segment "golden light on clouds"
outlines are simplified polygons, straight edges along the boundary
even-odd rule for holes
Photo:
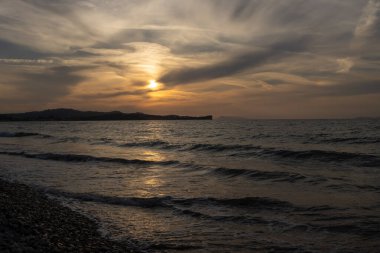
[[[378,116],[380,102],[380,70],[379,17],[380,7],[379,0],[346,0],[347,4],[342,4],[340,0],[320,1],[309,1],[298,8],[291,8],[299,0],[285,0],[278,4],[273,1],[226,1],[196,0],[190,1],[158,0],[136,1],[129,0],[35,1],[22,1],[2,0],[0,6],[0,30],[0,48],[8,50],[0,50],[0,112],[11,112],[39,110],[55,107],[95,110],[117,110],[127,112],[141,111],[146,113],[203,115],[212,114],[216,117],[223,114],[257,118],[331,117]],[[345,104],[334,103],[341,96]],[[314,109],[321,98],[327,100]],[[327,102],[331,102],[327,110],[323,107]],[[361,112],[354,114],[359,107]]]

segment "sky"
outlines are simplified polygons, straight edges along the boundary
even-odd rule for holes
[[[0,0],[0,113],[40,110],[51,108],[71,108],[85,110],[139,112],[162,114],[233,116],[255,118],[340,118],[380,116],[380,0],[158,0]]]

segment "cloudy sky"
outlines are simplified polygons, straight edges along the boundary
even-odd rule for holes
[[[380,0],[178,0],[0,0],[0,112],[15,112],[64,107],[85,110],[118,110],[126,112],[142,111],[148,113],[201,115],[206,114],[239,116],[257,118],[318,118],[372,116],[380,116]]]

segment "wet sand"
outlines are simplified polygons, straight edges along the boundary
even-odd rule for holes
[[[41,193],[25,185],[16,183],[11,183],[0,179],[0,252],[6,253],[17,252],[26,252],[30,253],[37,252],[135,252],[127,245],[120,242],[112,241],[99,235],[97,224],[90,219],[61,205],[56,201],[48,198]]]

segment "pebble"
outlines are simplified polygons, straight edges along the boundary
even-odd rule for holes
[[[137,252],[122,242],[118,242],[102,237],[98,231],[98,227],[96,223],[88,218],[61,205],[57,201],[49,199],[41,193],[26,185],[17,183],[11,183],[0,179],[0,252],[5,253],[43,253],[47,252],[58,253],[69,252],[87,253],[108,252],[112,253],[131,252]]]

